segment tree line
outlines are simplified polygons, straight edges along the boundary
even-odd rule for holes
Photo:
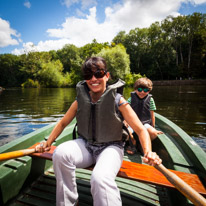
[[[156,22],[147,28],[137,28],[130,30],[128,34],[124,31],[120,31],[114,38],[112,42],[98,43],[94,38],[93,42],[80,47],[70,44],[65,45],[62,49],[56,51],[42,52],[29,52],[21,55],[5,54],[0,54],[0,86],[7,87],[21,86],[26,87],[68,87],[75,86],[77,82],[82,79],[81,72],[81,66],[87,57],[94,56],[101,56],[106,59],[111,76],[113,81],[120,77],[126,81],[128,85],[132,85],[135,80],[144,75],[153,80],[192,79],[206,78],[206,14],[194,13],[191,15],[174,17],[170,15],[161,22]]]

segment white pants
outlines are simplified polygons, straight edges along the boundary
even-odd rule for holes
[[[85,168],[95,163],[96,163],[92,173],[90,182],[91,186],[91,191],[93,198],[93,206],[121,206],[122,204],[119,190],[115,182],[115,178],[121,166],[123,158],[123,150],[116,146],[109,146],[104,149],[95,160],[90,152],[85,148],[85,144],[84,140],[80,139],[76,139],[63,143],[56,148],[53,155],[53,162],[54,170],[56,178],[57,185],[56,194],[56,206],[72,206],[78,198],[76,182],[75,173],[75,168]]]

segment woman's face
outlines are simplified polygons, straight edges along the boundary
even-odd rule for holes
[[[109,74],[108,72],[101,78],[95,77],[95,75],[94,75],[90,78],[92,79],[86,80],[86,82],[90,90],[94,93],[102,93],[104,92],[106,88],[106,84],[109,78]],[[99,68],[104,68],[104,67],[103,63],[99,65],[101,67]],[[93,72],[96,72],[97,70],[98,69],[94,69]]]
[[[104,92],[106,88],[106,84],[109,78],[109,74],[108,72],[104,75],[105,76],[101,78],[97,78],[93,75],[91,79],[90,80],[86,80],[86,82],[88,86],[93,93],[102,93]]]

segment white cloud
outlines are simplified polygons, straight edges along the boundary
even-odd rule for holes
[[[64,6],[65,4],[68,9],[71,5],[79,2],[79,0],[62,0],[61,2]]]
[[[70,17],[66,18],[59,28],[51,28],[47,30],[48,35],[53,38],[57,38],[60,40],[51,40],[43,42],[41,40],[35,48],[41,51],[47,51],[51,49],[57,50],[62,46],[67,43],[73,44],[77,46],[82,46],[88,43],[91,43],[94,38],[99,42],[111,42],[114,37],[116,36],[119,31],[124,31],[129,32],[131,29],[148,27],[156,21],[161,21],[169,15],[175,16],[179,15],[178,11],[182,3],[190,3],[197,4],[206,3],[206,0],[138,0],[122,0],[110,7],[105,8],[105,19],[102,23],[98,23],[96,15],[98,11],[97,12],[95,6],[89,9],[89,15],[84,15],[83,11],[79,6],[77,10],[79,17]],[[81,8],[85,8],[92,4],[96,4],[96,0],[62,0],[62,3],[69,7],[73,4],[81,3]],[[12,52],[18,53],[18,49]],[[23,45],[26,47],[27,43]],[[25,48],[20,51],[22,52]]]
[[[92,6],[96,6],[97,4],[96,0],[81,0],[82,7],[81,5],[82,9],[86,9],[92,5]]]
[[[30,8],[31,7],[31,3],[28,1],[27,0],[24,4],[25,7]]]
[[[23,54],[24,53],[28,53],[30,51],[36,51],[36,50],[33,43],[31,42],[26,42],[28,43],[23,43],[23,48],[21,49],[15,49],[10,53],[17,55]]]
[[[20,40],[21,39],[17,39],[19,40],[12,38],[15,37],[19,38],[20,36],[21,35],[17,33],[17,31],[11,28],[10,29],[10,25],[9,22],[0,18],[0,47],[5,47],[11,45],[18,45]]]
[[[97,4],[96,0],[61,0],[61,2],[64,6],[65,4],[68,9],[72,4],[76,4],[80,3],[81,4],[81,8],[83,9],[87,9],[88,8],[92,5],[95,6]]]
[[[46,51],[62,49],[65,44],[67,44],[72,43],[67,39],[61,39],[57,40],[53,40],[41,41],[36,45],[35,45],[31,42],[23,43],[23,48],[21,49],[14,49],[11,53],[16,55],[20,55],[24,53],[32,52],[37,51]]]
[[[69,44],[70,43],[68,39],[60,39],[58,40],[48,40],[44,42],[42,41],[40,41],[36,47],[37,50],[40,51],[44,51],[57,50],[62,48],[65,44]]]
[[[86,15],[83,11],[77,8],[76,11],[77,16],[80,17],[85,17]]]
[[[206,0],[190,0],[190,2],[198,5],[198,4],[202,4],[206,3]]]
[[[114,25],[109,24],[106,22],[102,24],[98,24],[96,20],[96,7],[94,7],[90,9],[90,13],[91,14],[87,15],[86,19],[77,18],[73,17],[67,18],[65,22],[63,23],[61,28],[57,29],[48,29],[47,31],[51,37],[62,38],[69,39],[69,41],[77,46],[81,46],[92,41],[95,38],[98,42],[102,42],[111,41],[111,40],[114,36],[116,32],[114,29]]]
[[[123,30],[127,32],[132,29],[137,27],[141,28],[150,26],[154,22],[163,20],[166,16],[171,15],[177,16],[178,14],[176,11],[179,9],[181,1],[173,0],[164,0],[166,1],[158,0],[144,0],[146,1],[138,0],[124,0],[123,4],[116,4],[112,7],[107,7],[105,10],[105,21],[100,24],[97,22],[96,13],[96,7],[90,8],[90,13],[84,18],[71,17],[67,18],[60,28],[52,29],[48,29],[47,31],[50,37],[61,38],[69,39],[69,41],[77,46],[82,46],[93,41],[94,38],[99,42],[111,42],[112,40],[119,31]]]
[[[116,5],[116,7],[112,8],[107,8],[106,11],[106,22],[110,23],[111,24],[118,25],[119,30],[124,30],[128,32],[128,31],[137,27],[141,28],[145,27],[149,27],[150,25],[156,21],[160,21],[164,19],[166,16],[171,15],[177,16],[179,14],[176,12],[179,8],[181,4],[180,1],[176,0],[144,0],[146,1],[138,0],[125,0],[123,5]]]

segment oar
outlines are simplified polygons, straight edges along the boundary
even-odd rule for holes
[[[160,165],[156,165],[155,168],[161,172],[168,180],[171,184],[172,184],[185,196],[195,205],[200,206],[206,206],[206,202],[205,198],[201,195],[195,190],[180,178],[177,175],[170,171],[161,164]],[[6,160],[23,156],[35,153],[35,148],[30,148],[32,149],[25,149],[12,152],[4,153],[5,154],[0,154],[0,161],[2,161]],[[137,177],[133,178],[134,177],[129,177],[133,179],[141,180],[141,178],[138,179]],[[53,153],[49,154],[50,160],[52,156],[52,154]],[[43,156],[40,157],[44,159],[44,155],[43,154],[45,153],[41,153]],[[93,168],[86,168],[91,170]],[[125,171],[123,168],[123,173],[125,173]],[[36,155],[40,155],[41,154],[39,153]],[[54,147],[53,149],[56,147],[52,146]]]
[[[185,196],[195,205],[200,206],[206,206],[206,199],[195,190],[191,187],[185,182],[175,174],[170,171],[161,164],[159,165],[155,165],[155,168],[159,170],[176,188]]]
[[[35,152],[36,151],[35,148],[31,148],[33,149],[24,149],[16,151],[5,153],[0,154],[0,161],[3,161],[15,158],[21,157],[27,155],[29,155]]]

